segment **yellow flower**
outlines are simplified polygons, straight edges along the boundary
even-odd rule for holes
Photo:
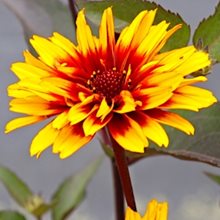
[[[195,83],[207,81],[206,76],[190,77],[191,73],[197,71],[210,65],[209,55],[202,51],[198,51],[193,45],[163,53],[159,52],[172,34],[182,26],[180,24],[168,30],[169,24],[165,21],[153,26],[156,10],[144,11],[138,14],[131,24],[123,29],[118,39],[115,40],[113,17],[111,8],[107,8],[104,12],[101,21],[98,37],[93,36],[90,28],[86,22],[84,10],[80,11],[76,22],[77,26],[76,35],[78,45],[74,44],[58,33],[47,39],[39,36],[34,36],[30,41],[39,56],[34,58],[28,51],[24,51],[25,61],[13,64],[11,68],[18,78],[18,82],[8,87],[8,94],[13,98],[10,103],[10,110],[28,115],[10,121],[6,127],[6,132],[50,118],[52,119],[34,138],[30,148],[31,155],[38,155],[51,145],[54,153],[59,153],[61,158],[68,157],[91,140],[98,131],[105,127],[115,141],[125,149],[134,152],[144,152],[144,148],[149,145],[148,139],[153,141],[159,146],[168,146],[168,137],[161,124],[166,124],[181,130],[188,134],[193,134],[194,128],[188,121],[176,114],[168,111],[170,109],[184,109],[197,111],[201,108],[208,107],[217,101],[209,90],[191,86]]]
[[[128,207],[126,211],[126,215],[125,220],[167,220],[168,218],[168,204],[167,202],[159,203],[155,200],[151,200],[151,201],[147,206],[146,211],[144,216],[142,218],[141,215],[137,212],[133,211],[132,209]]]

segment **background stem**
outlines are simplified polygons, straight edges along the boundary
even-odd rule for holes
[[[124,196],[122,187],[121,183],[120,178],[116,164],[114,159],[111,159],[112,168],[113,178],[114,190],[115,196],[114,194],[115,202],[115,218],[116,220],[120,220],[124,219]]]
[[[72,17],[74,25],[75,29],[76,27],[77,12],[75,6],[74,0],[68,0],[69,7]]]

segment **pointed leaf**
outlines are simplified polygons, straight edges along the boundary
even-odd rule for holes
[[[220,175],[218,175],[208,172],[204,172],[207,177],[208,177],[215,182],[220,185]]]
[[[17,0],[16,2],[13,0],[2,0],[5,5],[14,13],[21,23],[23,28],[24,36],[26,41],[29,46],[29,40],[32,36],[33,34],[37,34],[45,36],[48,36],[52,31],[52,23],[49,15],[43,8],[38,5],[36,1],[30,0]]]
[[[15,173],[11,171],[7,168],[0,166],[0,180],[4,185],[14,200],[25,209],[32,214],[37,217],[42,215],[50,209],[53,205],[54,204],[46,204],[41,196],[33,194],[30,189]]]
[[[53,31],[57,31],[70,38],[74,40],[74,25],[69,11],[68,6],[62,3],[58,0],[46,0],[48,1],[40,0],[16,0],[18,1],[10,0],[2,0],[5,5],[17,16],[22,25],[24,33],[25,38],[28,45],[30,46],[29,41],[33,34],[35,34],[47,37],[51,35]]]
[[[215,10],[214,14],[205,19],[200,23],[195,32],[193,37],[193,41],[194,45],[199,45],[201,40],[202,42],[202,46],[203,48],[207,47],[212,59],[216,62],[220,62],[220,2],[219,2]]]
[[[7,210],[2,210],[4,211],[0,211],[0,219],[3,220],[25,220],[26,218],[21,214],[15,211]]]
[[[131,163],[143,158],[146,157],[161,155],[170,155],[176,157],[180,159],[196,161],[204,162],[212,165],[220,167],[220,102],[211,107],[204,109],[199,112],[181,111],[174,111],[189,120],[193,124],[195,128],[195,135],[189,136],[181,132],[174,128],[166,127],[169,136],[170,142],[168,148],[160,148],[152,143],[150,148],[146,148],[145,155],[133,154],[131,159]]]
[[[168,153],[178,157],[183,157],[213,164],[213,165],[220,166],[220,104],[218,103],[206,109],[204,109],[199,112],[179,111],[182,116],[186,118],[194,125],[195,129],[195,136],[190,136],[186,135],[179,131],[171,128],[169,134],[171,138],[170,146],[167,150]]]
[[[54,194],[52,198],[53,201],[55,201],[55,205],[52,209],[52,216],[54,220],[62,220],[66,218],[70,213],[72,211],[79,205],[84,198],[86,192],[86,188],[89,182],[94,175],[102,161],[102,157],[98,158],[98,159],[91,163],[85,168],[77,174],[73,175],[68,178],[59,186],[57,190]]]
[[[94,29],[96,29],[96,33],[100,23],[101,17],[103,10],[108,7],[112,6],[115,20],[115,29],[117,33],[120,33],[123,28],[129,24],[140,11],[145,10],[150,10],[156,8],[158,8],[157,14],[155,20],[156,24],[163,20],[170,22],[170,28],[178,24],[183,24],[182,28],[174,34],[172,38],[168,41],[163,50],[170,50],[176,48],[182,47],[188,44],[189,39],[190,35],[190,28],[179,15],[172,12],[163,8],[155,3],[146,1],[138,0],[117,0],[100,1],[76,0],[75,3],[78,10],[85,8],[86,10],[86,15],[90,22],[94,25]]]
[[[62,0],[37,0],[38,4],[47,12],[50,17],[50,19],[52,23],[52,31],[55,31],[60,33],[72,40],[75,39],[75,30],[74,22],[72,18],[68,4],[62,3]],[[28,0],[28,2],[31,1],[36,2],[36,0]]]
[[[0,180],[4,185],[5,186],[12,197],[17,203],[23,207],[25,207],[26,202],[30,199],[29,198],[33,196],[32,192],[31,191],[27,185],[13,172],[9,170],[9,169],[2,166],[0,166]]]

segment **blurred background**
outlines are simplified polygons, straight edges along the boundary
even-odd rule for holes
[[[41,124],[23,128],[6,135],[4,133],[4,125],[17,114],[9,112],[8,105],[7,86],[16,81],[16,77],[11,73],[10,68],[11,63],[23,60],[22,51],[27,48],[24,38],[21,25],[15,16],[0,0],[0,97],[0,164],[8,167],[17,173],[36,193],[41,193],[47,201],[55,190],[58,185],[65,178],[81,169],[103,152],[97,139],[66,160],[60,160],[58,156],[52,154],[49,148],[38,160],[29,156],[29,146],[33,137],[44,124]],[[220,219],[220,186],[214,183],[203,174],[203,171],[207,171],[220,174],[220,169],[202,163],[183,161],[167,156],[162,156],[143,160],[130,167],[138,209],[144,211],[146,204],[150,199],[155,198],[162,201],[167,200],[170,205],[169,220],[216,220]],[[110,220],[114,220],[113,189],[111,171],[111,165],[107,157],[90,183],[87,192],[87,197],[80,206],[69,219],[74,220],[97,220],[101,219]],[[178,12],[187,23],[191,25],[191,29],[192,33],[202,19],[213,13],[218,0],[187,0],[183,1],[177,0],[159,0],[154,2],[160,3],[164,7],[174,12]],[[219,99],[220,97],[220,65],[215,65],[209,77],[209,81],[205,83],[205,87],[211,89]],[[9,208],[14,209],[18,208],[8,194],[4,187],[0,183],[0,209]],[[48,214],[45,219],[51,219]],[[28,219],[32,219],[31,215]]]

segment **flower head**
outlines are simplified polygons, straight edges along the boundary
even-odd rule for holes
[[[168,216],[168,204],[167,202],[159,203],[155,200],[151,200],[151,201],[147,206],[146,211],[144,216],[142,218],[141,215],[137,212],[133,211],[132,209],[128,207],[126,211],[126,215],[125,220],[167,220]]]
[[[125,27],[116,41],[115,36],[112,9],[108,8],[104,11],[101,21],[98,37],[93,36],[90,28],[87,24],[83,10],[78,13],[76,34],[77,40],[77,46],[58,33],[47,39],[39,36],[34,36],[30,41],[39,56],[35,57],[27,51],[24,52],[25,61],[13,64],[11,70],[20,78],[18,82],[8,87],[8,94],[13,98],[10,103],[10,111],[26,114],[27,116],[15,119],[9,122],[6,127],[6,132],[50,118],[52,119],[34,138],[30,149],[31,155],[38,155],[51,145],[54,153],[60,153],[60,158],[66,158],[90,141],[99,130],[105,127],[115,141],[125,149],[134,152],[144,152],[144,148],[149,145],[148,139],[153,141],[159,146],[168,146],[168,137],[161,124],[165,124],[181,130],[188,134],[193,134],[194,128],[189,122],[180,116],[168,110],[173,109],[184,109],[196,111],[202,108],[212,105],[217,100],[210,91],[191,85],[208,79],[204,76],[190,77],[190,74],[210,65],[210,61],[207,53],[197,50],[193,45],[163,53],[160,51],[172,34],[179,29],[181,25],[168,29],[169,24],[165,21],[153,26],[156,10],[140,12],[129,26]]]

